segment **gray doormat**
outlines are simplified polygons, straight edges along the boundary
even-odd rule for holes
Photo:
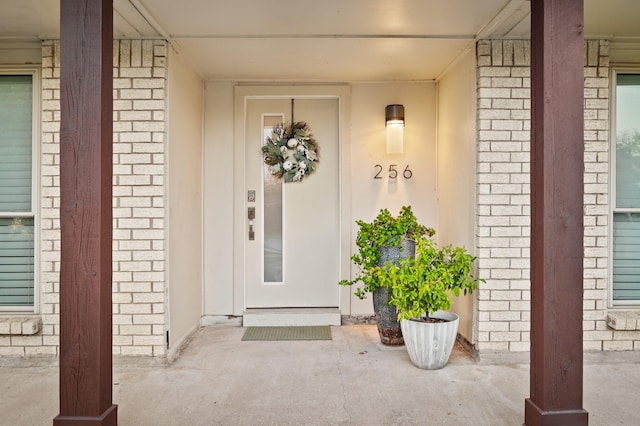
[[[242,339],[244,341],[276,341],[299,340],[332,340],[330,326],[292,326],[290,327],[247,327]]]

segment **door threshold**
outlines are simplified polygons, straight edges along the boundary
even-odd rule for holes
[[[243,317],[243,327],[290,326],[310,326],[341,325],[341,315],[338,308],[252,308],[244,310]]]

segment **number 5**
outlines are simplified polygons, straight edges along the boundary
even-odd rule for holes
[[[394,168],[398,165],[392,164],[389,167],[389,178],[392,179],[396,179],[398,174],[397,170]]]

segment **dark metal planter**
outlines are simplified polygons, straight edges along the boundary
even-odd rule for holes
[[[398,321],[396,307],[388,305],[389,299],[389,293],[386,287],[377,288],[373,293],[373,303],[377,326],[381,341],[384,345],[396,346],[404,344],[400,323]],[[397,265],[401,259],[408,258],[413,258],[415,255],[415,241],[404,238],[400,246],[389,246],[381,248],[381,256],[378,264],[382,266],[385,262],[390,261]]]
[[[388,289],[385,287],[377,288],[373,293],[373,302],[376,321],[379,334],[382,343],[386,345],[396,346],[404,344],[401,328],[397,318],[397,311],[395,307],[388,305],[389,297]]]

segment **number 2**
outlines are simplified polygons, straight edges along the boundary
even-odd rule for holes
[[[383,169],[382,165],[377,164],[377,165],[373,166],[377,169],[379,169],[377,173],[375,174],[374,179],[382,179],[382,177],[380,175],[383,170]]]

